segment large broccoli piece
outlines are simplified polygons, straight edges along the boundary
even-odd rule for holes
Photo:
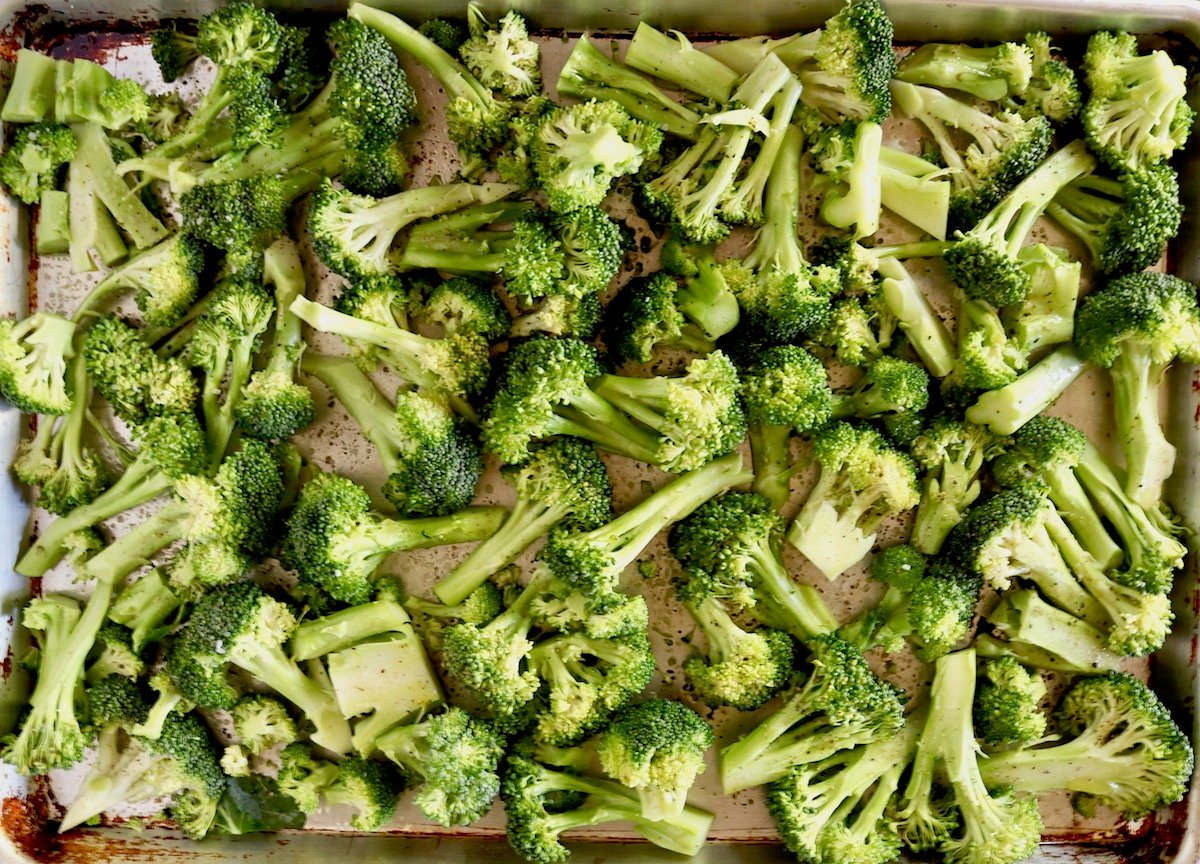
[[[820,478],[788,532],[787,539],[830,579],[835,579],[864,556],[875,542],[876,528],[886,516],[902,512],[916,506],[920,499],[915,466],[909,457],[888,444],[880,434],[870,428],[837,422],[816,434],[814,441],[814,456],[820,467]]]
[[[617,359],[648,363],[656,347],[676,347],[707,354],[715,349],[717,339],[733,330],[739,318],[737,301],[727,285],[721,270],[709,257],[703,264],[705,270],[682,286],[669,274],[661,271],[627,284],[609,306],[611,340]]]
[[[67,380],[70,361],[75,353],[75,324],[53,313],[35,312],[18,322],[7,318],[0,320],[0,395],[13,406],[24,412],[51,415],[68,414],[73,404]]]
[[[1046,733],[1046,718],[1040,709],[1040,703],[1047,691],[1040,672],[1024,668],[1015,658],[1006,656],[984,662],[980,667],[981,678],[977,687],[973,709],[973,720],[977,736],[991,748],[1029,745],[1040,740]]]
[[[91,311],[101,309],[118,295],[133,290],[135,302],[148,328],[168,328],[178,325],[193,308],[200,293],[200,278],[205,265],[204,247],[198,240],[184,231],[173,235],[115,267],[96,285],[76,308],[72,318],[76,321],[83,321]]]
[[[719,599],[710,596],[699,599],[684,597],[685,606],[704,634],[706,645],[701,653],[694,653],[685,660],[683,668],[688,681],[702,700],[713,708],[726,704],[745,711],[755,710],[788,684],[793,668],[793,645],[791,637],[785,632],[768,627],[752,631],[745,630],[735,622]]]
[[[875,676],[858,650],[834,635],[823,635],[809,640],[810,669],[799,676],[794,686],[783,694],[781,705],[746,734],[720,751],[718,764],[724,793],[728,794],[781,779],[793,768],[818,762],[838,752],[885,739],[903,727],[903,707],[896,689]]]
[[[302,812],[311,813],[317,810],[323,798],[326,803],[348,805],[354,812],[350,820],[351,827],[361,831],[370,831],[384,826],[394,814],[402,787],[402,780],[394,768],[386,763],[354,756],[347,757],[336,763],[328,761],[314,754],[313,749],[307,742],[297,742],[285,747],[281,754],[278,781],[279,790],[294,801]]]
[[[484,86],[510,97],[532,96],[541,88],[540,51],[537,43],[529,38],[524,18],[515,11],[508,12],[494,25],[487,19],[480,6],[471,3],[468,7],[468,22],[469,37],[457,48],[462,60]]]
[[[1082,356],[1109,371],[1113,385],[1115,415],[1127,466],[1126,491],[1137,502],[1150,508],[1162,499],[1162,486],[1174,469],[1175,449],[1163,434],[1159,417],[1159,390],[1167,368],[1177,359],[1187,362],[1200,361],[1200,310],[1197,306],[1195,285],[1167,274],[1146,272],[1120,277],[1083,301],[1077,317],[1075,344]]]
[[[1033,74],[1033,53],[1027,45],[1017,42],[1005,42],[999,44],[979,47],[960,44],[926,43],[904,57],[896,76],[900,80],[915,84],[962,91],[986,101],[999,102],[1007,97],[1021,96],[1030,85]]]

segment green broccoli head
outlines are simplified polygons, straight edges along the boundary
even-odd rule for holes
[[[23,412],[55,415],[66,414],[73,405],[66,379],[69,362],[74,353],[75,324],[53,313],[36,312],[18,322],[11,319],[0,319],[0,393],[11,404]]]
[[[1040,710],[1040,701],[1046,696],[1046,687],[1038,670],[1028,670],[1012,657],[1001,657],[985,662],[981,668],[981,679],[976,690],[973,711],[973,720],[977,735],[990,747],[1023,746],[1038,742],[1046,733],[1046,717]]]
[[[56,188],[59,169],[74,157],[77,146],[76,140],[69,127],[50,123],[37,123],[16,127],[0,159],[0,180],[18,200],[26,204],[37,204],[43,192]]]
[[[748,711],[757,709],[788,683],[793,669],[793,641],[787,633],[771,628],[748,631],[739,626],[716,598],[706,597],[699,600],[687,600],[688,609],[703,631],[707,644],[704,653],[690,655],[684,662],[684,673],[698,696],[709,706],[730,705],[740,710]]]
[[[164,82],[174,82],[200,54],[196,37],[179,31],[173,22],[166,22],[151,33],[151,46],[152,56],[158,66]]]
[[[804,87],[800,97],[805,104],[818,111],[827,122],[836,122],[841,119],[881,123],[890,115],[891,101],[888,84],[896,72],[896,60],[893,48],[893,25],[882,5],[876,0],[849,0],[839,12],[825,22],[812,58],[815,69],[801,68],[801,80]]]
[[[250,694],[240,698],[231,710],[234,729],[242,746],[253,755],[259,755],[280,745],[289,745],[299,738],[296,722],[289,714],[284,704],[277,698],[264,694]]]
[[[476,433],[466,422],[452,413],[444,397],[419,391],[404,391],[397,395],[395,413],[398,429],[405,447],[383,487],[383,494],[401,513],[428,516],[448,515],[468,505],[475,496],[476,488],[483,471],[483,459]]]
[[[787,426],[804,435],[825,426],[832,417],[832,397],[825,368],[817,358],[800,347],[785,345],[769,347],[757,354],[752,362],[742,373],[742,395],[746,408],[748,423]]]
[[[458,276],[440,283],[425,296],[420,305],[420,318],[443,325],[447,333],[476,334],[492,342],[508,334],[511,323],[511,316],[489,284],[479,279],[466,276]]]
[[[552,226],[563,253],[564,269],[563,281],[557,290],[575,299],[601,294],[619,273],[628,241],[626,229],[599,206],[577,208],[565,213],[555,214],[552,219]]]
[[[192,412],[198,393],[197,386],[191,371],[177,358],[160,358],[144,340],[142,333],[114,315],[106,315],[96,320],[88,330],[82,350],[95,388],[109,403],[117,415],[129,422],[140,423],[150,418],[177,416]]]

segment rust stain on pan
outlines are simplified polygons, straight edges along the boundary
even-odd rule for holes
[[[22,854],[35,861],[50,861],[55,857],[57,844],[56,839],[46,831],[47,814],[42,797],[34,795],[28,798],[9,797],[0,802],[0,828]]]

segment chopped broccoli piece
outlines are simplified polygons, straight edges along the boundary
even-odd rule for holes
[[[0,181],[24,204],[36,204],[45,192],[55,189],[60,168],[74,158],[77,148],[77,142],[69,127],[50,123],[37,123],[16,127],[0,159]]]
[[[1030,47],[1019,42],[1005,42],[997,45],[977,47],[958,44],[926,43],[904,57],[899,67],[896,78],[910,83],[963,91],[983,100],[997,102],[1013,96],[1022,96],[1027,90],[1033,77],[1034,57]]]
[[[1046,717],[1039,708],[1039,704],[1046,694],[1046,686],[1037,670],[1027,670],[1013,657],[1002,657],[984,662],[981,666],[982,679],[978,682],[973,709],[973,722],[977,734],[987,746],[994,748],[1020,746],[1035,743],[1046,734]]]
[[[257,756],[280,745],[289,745],[298,739],[297,725],[281,701],[272,696],[264,694],[252,694],[241,697],[231,710],[234,729],[242,746],[250,753]]]
[[[471,3],[467,9],[469,37],[458,46],[458,52],[463,61],[481,84],[508,97],[521,97],[534,95],[541,89],[540,51],[537,43],[529,38],[524,17],[514,11],[509,11],[494,25],[487,19],[479,4]]]
[[[787,685],[793,670],[793,645],[791,637],[783,631],[768,627],[750,631],[744,629],[735,622],[718,599],[710,596],[695,600],[685,599],[685,606],[704,634],[707,644],[704,652],[691,654],[684,662],[683,669],[688,681],[702,700],[713,708],[728,704],[742,711],[754,711]]]

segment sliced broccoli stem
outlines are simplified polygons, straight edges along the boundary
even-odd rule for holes
[[[1167,365],[1152,362],[1147,350],[1127,347],[1119,353],[1110,370],[1113,392],[1115,417],[1126,459],[1126,494],[1144,507],[1155,507],[1162,498],[1163,484],[1173,472],[1176,458],[1176,449],[1165,437],[1159,417],[1159,391]]]
[[[1104,251],[1103,231],[1110,219],[1119,212],[1125,191],[1120,181],[1095,174],[1089,174],[1064,187],[1047,208],[1047,214],[1086,245],[1094,261],[1101,262]]]
[[[295,243],[289,239],[277,242],[268,248],[264,254],[264,270],[266,281],[274,285],[276,315],[274,332],[269,350],[267,369],[272,371],[287,372],[290,376],[297,359],[304,350],[303,321],[291,311],[290,306],[297,297],[304,295],[307,285],[302,264]]]
[[[303,622],[295,628],[290,641],[291,656],[297,662],[314,659],[382,634],[400,631],[410,624],[410,619],[403,606],[391,598],[382,597],[374,601],[338,611],[316,619]]]
[[[236,662],[239,667],[292,702],[315,727],[312,737],[313,742],[337,754],[345,754],[351,751],[351,734],[348,722],[342,715],[332,692],[304,674],[302,670],[288,658],[280,646],[258,642],[251,649],[240,653]]]
[[[501,506],[475,506],[466,508],[448,516],[428,517],[409,519],[378,519],[359,526],[342,538],[349,544],[363,544],[371,548],[395,552],[477,541],[493,535],[507,517],[507,511]]]
[[[757,224],[762,216],[762,205],[765,190],[775,162],[782,148],[801,93],[801,84],[794,78],[789,78],[771,101],[771,118],[766,134],[748,171],[726,194],[726,199],[722,206],[722,212],[730,221]]]
[[[740,315],[737,300],[716,262],[709,256],[703,256],[697,262],[698,274],[685,280],[684,284],[676,291],[676,305],[679,310],[698,331],[700,336],[709,340],[715,340],[732,331],[737,325]]]
[[[628,65],[721,104],[728,102],[740,76],[715,58],[692,47],[682,34],[675,32],[673,38],[641,20],[626,51],[625,61]]]
[[[982,654],[986,650],[990,656],[1000,656],[1007,653],[1039,667],[1083,674],[1093,674],[1099,670],[1120,668],[1122,658],[1108,649],[1108,641],[1103,632],[1085,621],[1042,600],[1035,590],[1020,590],[1005,595],[998,606],[986,618],[1006,641],[980,636],[977,641]]]
[[[94,123],[84,123],[73,127],[78,145],[72,168],[82,166],[87,175],[89,185],[98,199],[139,249],[149,247],[168,237],[168,231],[162,224],[145,206],[138,191],[130,188],[118,174],[112,156],[110,141],[100,126]],[[75,237],[75,210],[73,206],[71,234]]]
[[[398,448],[403,439],[394,409],[366,375],[348,358],[305,354],[301,360],[302,369],[320,380],[346,409],[375,449],[387,474],[396,473],[400,467]]]
[[[1108,741],[1089,726],[1082,734],[1053,746],[1042,748],[1026,748],[992,753],[981,764],[981,772],[988,785],[1010,786],[1021,791],[1038,794],[1061,790],[1101,797],[1107,796],[1130,780],[1131,768],[1129,753],[1138,745],[1146,743],[1141,729],[1133,723],[1123,725]]]
[[[951,189],[951,184],[941,168],[916,156],[884,145],[880,151],[879,167],[880,175],[880,197],[882,205],[940,241],[946,238]]]
[[[755,478],[751,489],[769,501],[776,512],[780,511],[787,503],[790,497],[790,481],[796,472],[790,454],[791,427],[782,425],[751,424],[749,428],[749,438]]]
[[[610,58],[594,46],[585,34],[579,39],[561,72],[557,85],[559,94],[583,100],[592,99],[615,102],[636,119],[656,125],[664,131],[690,141],[697,140],[700,115],[666,95],[645,76]]]
[[[555,418],[550,422],[548,431],[552,434],[573,436],[590,440],[602,449],[652,464],[659,461],[661,442],[655,433],[633,421],[609,401],[590,389],[572,395],[570,404],[556,407]]]
[[[997,435],[1011,435],[1027,422],[1050,406],[1090,365],[1071,346],[1060,346],[1010,384],[982,394],[974,405],[967,410],[966,417],[970,423],[986,426]]]
[[[115,806],[143,801],[163,794],[164,778],[153,772],[157,758],[138,742],[133,741],[123,755],[103,772],[94,771],[88,775],[79,792],[69,805],[60,822],[58,832],[63,833],[96,817]]]
[[[115,584],[139,569],[149,560],[168,546],[186,536],[187,520],[193,509],[186,502],[177,499],[171,501],[88,560],[85,573],[90,577]]]
[[[826,606],[820,594],[811,586],[797,584],[785,568],[777,553],[768,549],[760,549],[754,557],[754,565],[756,586],[762,593],[761,602],[764,608],[751,610],[758,617],[764,612],[767,625],[783,630],[798,639],[805,640],[821,634],[832,633],[837,629],[838,623]]]
[[[744,265],[753,270],[773,268],[785,273],[800,273],[805,269],[806,263],[797,238],[797,233],[801,199],[800,155],[803,141],[800,131],[790,126],[774,165],[764,207],[765,223],[758,231],[753,248],[743,259]]]
[[[1121,547],[1112,539],[1074,471],[1067,467],[1051,467],[1041,472],[1049,488],[1049,494],[1056,507],[1090,556],[1106,571],[1120,564],[1122,554]]]

